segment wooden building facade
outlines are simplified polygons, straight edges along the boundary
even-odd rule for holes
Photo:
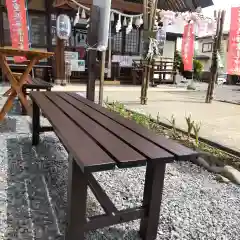
[[[61,13],[67,14],[71,19],[72,25],[76,14],[76,9],[69,7],[68,9],[64,9],[53,7],[54,0],[26,0],[27,9],[27,15],[29,26],[29,37],[32,48],[42,49],[50,51],[55,51],[57,41],[56,32],[56,23],[57,15]],[[111,59],[121,56],[133,56],[137,58],[140,57],[142,46],[142,29],[134,27],[132,31],[127,36],[125,29],[116,34],[115,25],[117,20],[116,18],[114,23],[113,21],[111,30],[112,34],[111,41]],[[87,38],[86,19],[81,19],[79,24],[72,28],[72,33],[70,39],[65,45],[65,51],[72,52],[78,52],[79,59],[87,59],[86,44]],[[5,0],[0,0],[0,46],[11,46],[11,40],[8,19],[7,10],[5,4]],[[116,9],[122,12],[133,14],[141,13],[143,8],[142,4],[142,0],[112,0],[112,8]],[[162,5],[158,6],[164,9],[171,9],[177,11],[191,8],[188,5],[183,5],[184,0],[170,0],[168,1],[159,1]],[[168,57],[174,56],[174,52],[176,47],[176,42],[178,35],[169,33],[167,36],[167,41],[165,51]],[[87,74],[87,69],[84,73],[73,74],[73,78],[76,77],[76,81],[80,82],[87,79],[83,76]],[[112,66],[112,79],[116,77],[120,77],[121,73],[119,69],[116,70],[113,63]],[[47,64],[53,67],[52,74],[54,78],[55,68],[54,59],[50,59]],[[78,0],[82,4],[89,7],[91,6],[92,0]],[[196,3],[200,0],[186,0],[187,3],[192,2]],[[54,4],[58,3],[61,5],[62,0],[57,0]],[[196,8],[197,4],[191,6],[192,9]],[[212,1],[210,0],[202,0],[203,1]]]

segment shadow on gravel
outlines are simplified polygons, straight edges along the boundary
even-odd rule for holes
[[[15,99],[12,107],[8,114],[10,116],[17,116],[15,115],[20,116],[22,111],[21,112],[21,108],[20,101],[17,99]]]
[[[6,204],[7,214],[5,234],[3,240],[28,239],[33,239],[44,240],[48,239],[57,240],[64,240],[64,235],[66,220],[67,192],[68,165],[67,154],[63,147],[53,133],[45,135],[38,147],[32,147],[30,137],[20,137],[7,139],[7,152],[8,156],[5,162],[7,169],[7,199]],[[86,235],[86,239],[139,239],[136,231],[124,231],[115,227],[112,227],[90,232]],[[88,197],[87,211],[89,215],[94,215],[99,212],[99,207]],[[0,221],[4,221],[2,218]]]
[[[9,117],[5,117],[5,118],[0,124],[0,133],[12,133],[18,131],[16,130],[17,126],[17,122],[16,119]]]

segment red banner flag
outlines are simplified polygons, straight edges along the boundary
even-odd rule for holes
[[[185,25],[184,30],[182,41],[182,58],[184,66],[184,70],[187,71],[192,71],[193,69],[193,65],[194,47],[194,26],[192,23],[190,24]]]
[[[26,14],[25,0],[6,0],[6,3],[8,14],[9,23],[11,36],[12,43],[12,47],[15,48],[26,49],[24,50],[29,49],[28,32]],[[24,57],[14,57],[15,62],[21,62],[26,60],[26,58]]]
[[[231,9],[231,21],[230,26],[229,41],[228,45],[227,64],[227,73],[231,75],[240,75],[240,7],[234,7],[232,8]]]

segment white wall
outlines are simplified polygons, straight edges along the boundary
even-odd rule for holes
[[[163,55],[165,57],[174,58],[175,48],[175,41],[166,41],[165,46],[164,44]]]

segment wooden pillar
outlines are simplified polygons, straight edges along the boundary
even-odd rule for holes
[[[53,4],[53,0],[45,0],[45,4],[47,13],[47,51],[51,52],[54,51],[52,44],[52,25],[51,14],[55,13],[54,11]],[[50,82],[51,82],[51,84],[54,79],[54,62],[55,56],[51,57],[53,58],[48,58],[47,61],[48,61],[48,65],[51,66],[51,69],[46,69],[46,70],[45,74],[47,74]]]
[[[147,36],[148,28],[149,25],[148,24],[149,21],[148,12],[149,1],[148,0],[144,0],[143,3],[143,9],[144,7],[143,16],[144,26],[143,38],[144,42],[143,47],[143,56],[145,59],[148,49],[148,40]],[[146,65],[144,63],[144,70],[143,74],[144,74],[142,82],[141,91],[141,95],[140,100],[141,98],[141,103],[142,105],[146,103],[146,98],[145,94],[147,90],[146,91],[147,81],[147,73],[148,69]]]
[[[103,103],[103,88],[104,84],[105,68],[105,63],[106,55],[106,51],[103,51],[101,55],[101,63],[100,78],[99,93],[99,105],[102,105]]]
[[[65,65],[64,48],[65,48],[64,44],[64,40],[57,38],[57,44],[55,52],[56,66],[56,84],[60,84],[65,81]]]
[[[96,67],[96,63],[97,53],[96,49],[91,50],[91,46],[92,48],[96,48],[97,43],[98,39],[98,24],[100,16],[100,11],[98,6],[92,5],[91,9],[90,24],[88,31],[88,43],[90,47],[88,51],[88,73],[87,92],[87,99],[94,101],[95,99],[95,83],[97,75]]]

